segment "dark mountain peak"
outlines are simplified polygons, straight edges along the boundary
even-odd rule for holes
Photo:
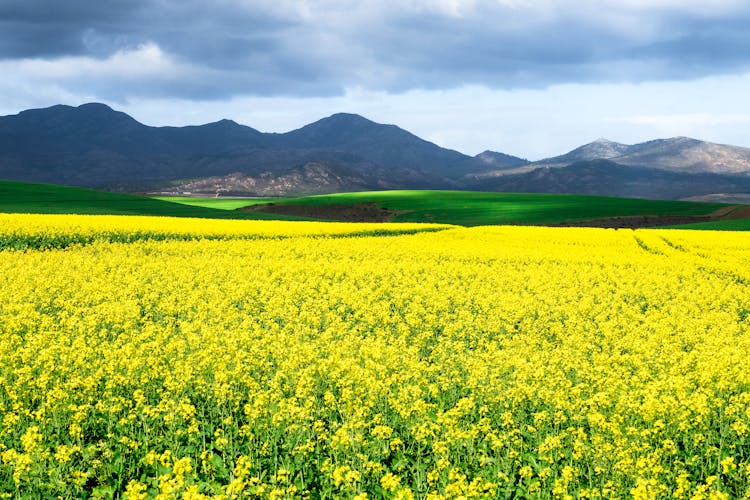
[[[392,168],[409,168],[429,171],[434,174],[453,176],[459,176],[482,168],[481,164],[472,158],[455,151],[442,148],[397,126],[377,123],[359,115],[350,113],[337,113],[296,130],[274,136],[275,147],[280,148],[327,150],[351,153],[376,164]]]
[[[199,128],[218,130],[222,130],[226,131],[236,129],[250,129],[252,128],[240,124],[230,119],[223,119],[216,121],[197,126]]]
[[[89,112],[106,113],[115,113],[117,112],[107,105],[102,103],[92,102],[90,103],[85,103],[78,106],[77,109],[83,111]]]
[[[87,103],[76,107],[65,105],[56,105],[49,107],[23,111],[14,117],[19,121],[31,127],[37,127],[42,130],[49,127],[56,128],[61,126],[66,129],[80,125],[84,125],[93,129],[102,128],[114,128],[144,126],[124,112],[117,111],[104,104],[98,103]]]
[[[220,120],[212,123],[213,125],[225,127],[229,127],[240,126],[240,124],[239,124],[233,120],[229,119],[222,119]]]
[[[377,125],[376,123],[358,114],[352,113],[343,112],[339,112],[317,121],[316,123],[330,122],[331,123],[350,123],[357,124],[355,123]]]
[[[56,105],[50,107],[26,111],[31,113],[46,115],[58,115],[62,114],[71,117],[92,117],[105,119],[120,118],[126,117],[130,120],[135,121],[132,117],[123,112],[114,110],[109,106],[102,103],[92,102],[82,104],[78,106]]]
[[[61,104],[57,104],[46,108],[36,108],[24,110],[20,112],[16,115],[10,115],[12,116],[25,117],[39,115],[50,115],[57,114],[68,113],[77,108],[67,105]]]
[[[352,144],[354,142],[378,142],[386,139],[391,140],[395,138],[402,139],[406,138],[426,142],[410,133],[394,125],[386,125],[374,122],[358,114],[346,113],[337,113],[285,134],[285,141],[290,141],[299,146],[324,147],[333,147]]]
[[[117,111],[106,105],[101,103],[86,103],[75,108],[78,116],[85,120],[97,121],[103,123],[107,123],[111,126],[121,127],[128,126],[145,126],[124,112]]]
[[[288,136],[293,137],[297,140],[317,141],[321,139],[326,140],[337,140],[337,138],[343,138],[347,139],[355,134],[358,135],[385,126],[374,122],[357,114],[347,113],[337,113],[309,124],[301,128],[288,133]]]
[[[250,146],[255,147],[262,147],[265,143],[264,134],[256,129],[236,122],[230,119],[223,119],[218,121],[203,125],[195,128],[208,133],[209,139],[216,140],[223,140],[228,141],[224,145],[228,150],[237,147],[241,148]],[[190,127],[181,127],[187,129]]]
[[[75,155],[87,151],[100,151],[103,156],[138,148],[148,128],[125,113],[114,110],[108,106],[98,103],[88,103],[77,107],[61,105],[29,110],[0,119],[0,147],[12,154],[53,155],[61,158],[66,155]]]
[[[252,137],[254,141],[259,136],[263,136],[263,133],[251,127],[240,124],[230,119],[223,119],[199,125],[175,126],[169,126],[155,127],[160,131],[173,137],[189,137],[184,140],[205,140],[202,138],[192,138],[196,134],[208,134],[207,140],[215,140],[219,137],[230,135],[240,140],[244,137]],[[254,142],[248,145],[256,146],[257,144]],[[237,144],[237,146],[242,146],[242,144]]]

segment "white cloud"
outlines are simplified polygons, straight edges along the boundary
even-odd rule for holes
[[[131,50],[121,50],[106,58],[101,59],[85,56],[75,56],[52,59],[28,59],[0,61],[0,71],[6,75],[15,75],[16,80],[21,76],[39,80],[77,80],[83,78],[112,78],[133,79],[179,73],[181,68],[175,63],[154,43],[145,43]]]

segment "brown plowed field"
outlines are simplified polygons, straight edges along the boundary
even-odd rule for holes
[[[299,216],[325,220],[353,222],[389,222],[392,217],[401,212],[380,208],[375,202],[365,203],[338,205],[288,205],[271,203],[255,205],[241,209],[247,211],[260,211],[268,213]]]

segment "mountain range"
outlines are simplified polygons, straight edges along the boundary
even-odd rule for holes
[[[281,196],[384,189],[464,189],[496,191],[574,193],[668,199],[750,193],[750,149],[681,137],[628,145],[600,139],[559,156],[534,162],[500,152],[488,151],[472,156],[440,147],[394,125],[381,125],[356,114],[338,113],[287,133],[265,133],[227,119],[199,126],[173,127],[150,127],[103,104],[92,103],[75,107],[60,105],[0,117],[0,179],[42,182],[136,192]]]

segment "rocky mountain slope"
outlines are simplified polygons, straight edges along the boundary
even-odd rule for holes
[[[440,147],[396,126],[375,123],[356,114],[338,113],[287,133],[266,133],[230,120],[188,127],[149,127],[105,105],[93,103],[75,107],[61,105],[0,117],[0,179],[55,183],[116,190],[172,193],[253,195],[257,196],[294,195],[385,189],[435,189],[439,188],[529,192],[554,192],[661,198],[739,195],[750,192],[750,149],[711,143],[683,137],[655,140],[629,146],[602,138],[556,157],[534,162],[499,152],[486,151],[474,157]]]
[[[750,175],[750,148],[719,144],[683,137],[676,137],[667,139],[659,139],[632,145],[628,145],[602,139],[584,145],[562,155],[545,159],[510,169],[502,168],[469,174],[470,178],[486,178],[525,173],[535,170],[541,167],[558,168],[566,167],[576,162],[605,159],[624,165],[665,170],[680,173],[708,173],[732,175]]]
[[[544,166],[525,173],[483,179],[473,187],[478,190],[510,192],[559,193],[583,194],[639,198],[664,199],[680,199],[704,195],[708,193],[750,193],[750,176],[736,176],[703,172],[698,173],[673,171],[662,169],[623,165],[610,160],[591,160],[577,162],[565,167],[554,167]]]

